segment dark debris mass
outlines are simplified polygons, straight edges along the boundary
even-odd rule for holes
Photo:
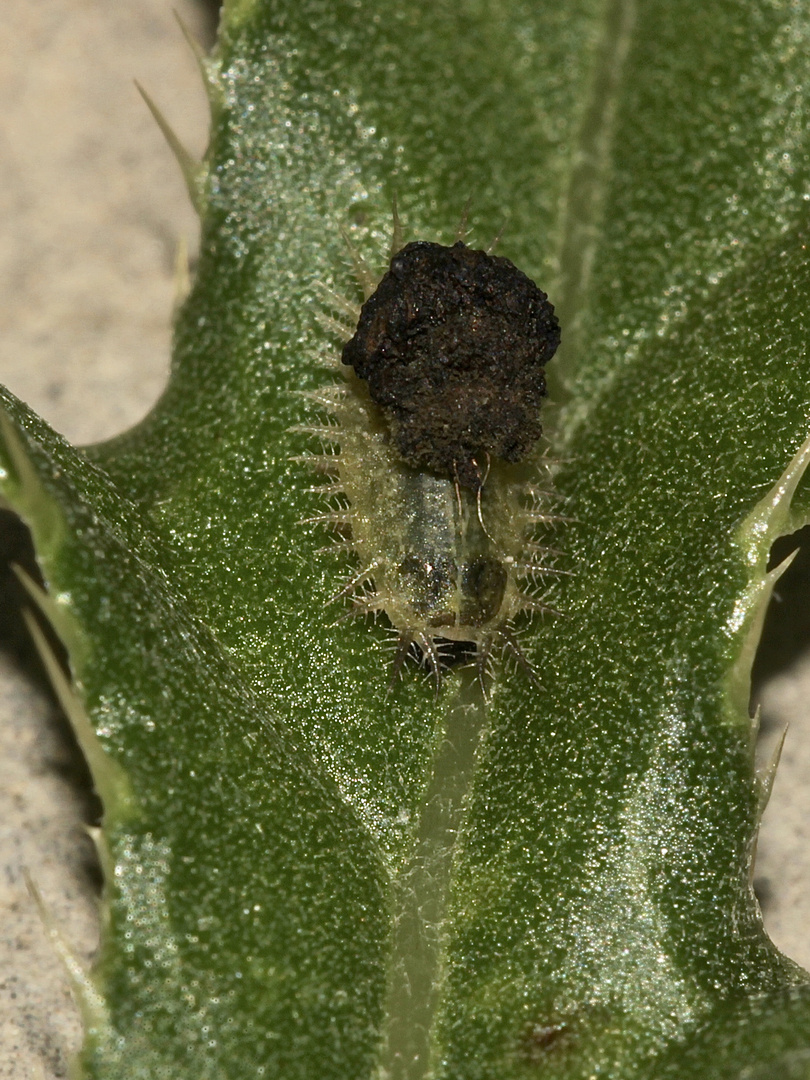
[[[342,361],[368,382],[371,399],[386,413],[399,453],[408,464],[457,478],[460,484],[473,489],[481,488],[488,454],[512,463],[522,459],[541,435],[540,406],[546,391],[544,366],[560,344],[559,324],[546,294],[508,260],[457,243],[452,247],[421,241],[408,244],[396,255],[374,294],[364,303],[356,333],[343,349]]]

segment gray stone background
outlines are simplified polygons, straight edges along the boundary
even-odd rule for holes
[[[0,235],[0,379],[74,442],[85,443],[110,437],[138,421],[156,400],[167,377],[175,250],[183,237],[194,251],[198,230],[177,166],[132,83],[136,77],[154,97],[190,149],[201,154],[205,144],[208,111],[195,63],[172,15],[174,8],[202,41],[212,42],[213,8],[202,0],[3,0],[0,15],[0,202],[3,208]],[[43,682],[31,674],[30,652],[9,619],[0,615],[0,1079],[63,1077],[80,1039],[80,1026],[68,983],[25,886],[23,869],[32,875],[57,926],[78,957],[90,964],[99,939],[95,902],[99,880],[92,847],[83,829],[94,808],[81,760]],[[756,879],[769,931],[783,951],[810,967],[810,790],[805,782],[810,761],[810,617],[810,572],[803,563],[783,586],[756,680],[775,670],[762,689],[763,725],[761,756],[765,761],[788,720],[790,728],[760,840]],[[14,557],[21,537],[12,529],[0,546],[0,563]]]

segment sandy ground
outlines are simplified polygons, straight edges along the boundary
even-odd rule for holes
[[[208,112],[195,64],[171,14],[174,7],[199,37],[211,39],[210,9],[199,0],[135,0],[122,4],[99,0],[2,0],[0,36],[6,45],[0,56],[0,192],[3,226],[0,236],[0,379],[71,439],[81,443],[110,437],[140,419],[159,394],[167,374],[175,249],[181,236],[195,244],[197,227],[178,169],[132,83],[134,77],[146,86],[192,151],[203,151]],[[83,767],[57,709],[32,670],[30,652],[13,621],[0,617],[5,646],[0,656],[0,1080],[62,1077],[81,1034],[70,990],[25,887],[23,869],[33,876],[57,925],[78,956],[89,962],[98,941],[95,902],[98,874],[83,824],[95,813]],[[810,655],[801,651],[810,638],[807,570],[784,588],[783,608],[800,612],[771,631],[769,666],[784,669],[763,691],[763,727],[769,746],[787,721],[791,726],[761,838],[757,874],[769,931],[783,950],[810,967],[810,788],[805,782],[810,764]],[[24,538],[8,527],[0,542],[0,561],[16,556]]]
[[[196,64],[173,15],[175,9],[199,38],[212,40],[211,7],[196,0],[46,0],[2,0],[0,7],[0,199],[3,225],[0,236],[0,379],[73,441],[84,443],[110,437],[138,421],[159,395],[168,373],[175,251],[182,236],[196,246],[197,225],[177,166],[132,81],[136,78],[159,104],[190,149],[201,155],[206,141],[208,108]],[[70,735],[45,690],[28,675],[30,653],[7,624],[7,646],[0,661],[0,1079],[65,1077],[69,1057],[78,1048],[82,1031],[69,986],[25,887],[23,868],[33,876],[57,925],[80,959],[91,960],[98,938],[95,898],[98,879],[93,850],[82,826],[94,812]],[[20,539],[0,541],[4,554]]]

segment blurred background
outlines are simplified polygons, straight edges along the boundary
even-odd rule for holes
[[[158,397],[168,375],[177,244],[187,242],[193,266],[199,230],[178,168],[132,81],[136,78],[152,96],[187,147],[199,157],[206,145],[207,105],[196,63],[174,16],[174,10],[206,49],[215,41],[218,0],[47,0],[3,0],[0,27],[4,48],[0,57],[0,205],[0,380],[71,440],[83,444],[113,436],[139,420]],[[81,1028],[69,985],[25,885],[24,870],[31,874],[65,940],[84,963],[90,964],[99,940],[95,904],[101,879],[86,828],[99,814],[87,771],[20,626],[17,589],[7,564],[31,559],[27,532],[10,514],[0,511],[0,1080],[65,1077],[69,1058],[80,1045]],[[762,705],[761,763],[768,762],[789,722],[782,760],[761,832],[755,882],[771,937],[791,957],[810,968],[810,737],[810,564],[808,539],[773,602],[754,674],[754,699]],[[797,537],[781,540],[775,562],[799,543]]]
[[[170,351],[176,250],[181,239],[187,242],[194,260],[199,226],[177,166],[133,82],[136,78],[158,103],[190,151],[201,157],[207,142],[208,109],[197,64],[175,18],[174,11],[207,50],[214,42],[219,9],[215,0],[46,0],[2,0],[0,11],[0,199],[0,380],[74,443],[106,439],[132,425],[148,411],[166,382]],[[98,814],[86,769],[20,628],[15,584],[7,563],[27,560],[29,543],[26,531],[8,513],[0,514],[0,1079],[41,1080],[66,1076],[69,1058],[80,1046],[81,1027],[69,985],[26,887],[23,870],[29,871],[65,940],[84,963],[90,964],[98,943],[96,900],[100,879],[93,846],[84,829]]]

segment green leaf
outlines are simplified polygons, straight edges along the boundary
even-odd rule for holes
[[[221,644],[174,588],[164,568],[171,561],[154,539],[139,510],[114,491],[105,477],[9,397],[6,410],[27,430],[29,461],[15,435],[6,434],[6,497],[30,520],[47,580],[70,590],[54,595],[48,605],[72,650],[79,694],[102,745],[110,754],[112,775],[95,773],[100,792],[107,794],[102,864],[114,868],[106,884],[107,938],[94,981],[107,1006],[101,1011],[90,987],[77,987],[91,1022],[85,1060],[91,1075],[137,1077],[176,1075],[180,1069],[197,1076],[248,1075],[272,1060],[283,1075],[305,1075],[304,1055],[318,1055],[320,1076],[344,1076],[345,1059],[366,1060],[384,977],[380,954],[388,932],[380,857],[332,779],[315,765],[287,727],[273,719]]]
[[[773,538],[810,520],[805,468],[810,417],[808,382],[807,134],[808,12],[784,3],[535,3],[234,0],[226,6],[219,50],[208,71],[214,125],[206,175],[193,182],[204,210],[202,250],[196,284],[178,319],[171,386],[141,426],[109,443],[76,452],[8,394],[1,481],[4,498],[30,523],[50,596],[41,603],[68,644],[75,690],[64,692],[104,799],[105,945],[92,980],[77,979],[89,1022],[83,1074],[96,1077],[372,1078],[654,1077],[802,1075],[810,1044],[807,977],[767,941],[749,882],[764,785],[754,774],[747,687],[756,635],[774,578],[764,572]],[[549,585],[548,601],[564,618],[530,621],[519,638],[544,687],[498,661],[489,702],[469,671],[448,673],[439,697],[411,666],[391,693],[385,622],[341,622],[335,597],[353,566],[310,519],[324,509],[304,462],[316,407],[297,392],[324,387],[336,336],[318,322],[325,287],[354,301],[358,289],[343,231],[376,275],[385,267],[395,196],[408,236],[453,242],[467,202],[474,243],[486,246],[502,229],[501,250],[550,292],[564,326],[549,433],[566,510],[547,538],[572,576]]]
[[[765,937],[750,883],[752,848],[763,796],[752,770],[755,732],[747,712],[751,660],[772,582],[764,572],[771,542],[790,524],[789,501],[808,461],[808,446],[771,491],[778,455],[810,427],[805,372],[807,325],[794,300],[810,286],[806,248],[800,239],[788,238],[760,263],[718,285],[711,312],[702,309],[622,372],[567,447],[573,461],[558,478],[578,519],[566,528],[566,544],[580,572],[565,592],[565,615],[541,655],[544,694],[534,700],[516,680],[495,697],[488,749],[478,773],[465,844],[460,855],[445,1018],[451,1076],[495,1076],[504,1047],[524,1039],[526,1063],[558,1064],[560,1076],[636,1075],[656,1045],[701,1022],[721,1000],[776,991],[806,978]],[[750,395],[750,325],[768,325],[773,337],[757,351],[757,397]],[[810,1038],[810,1016],[796,1006],[802,1025],[792,1037]],[[752,1061],[748,1048],[737,1066]]]

